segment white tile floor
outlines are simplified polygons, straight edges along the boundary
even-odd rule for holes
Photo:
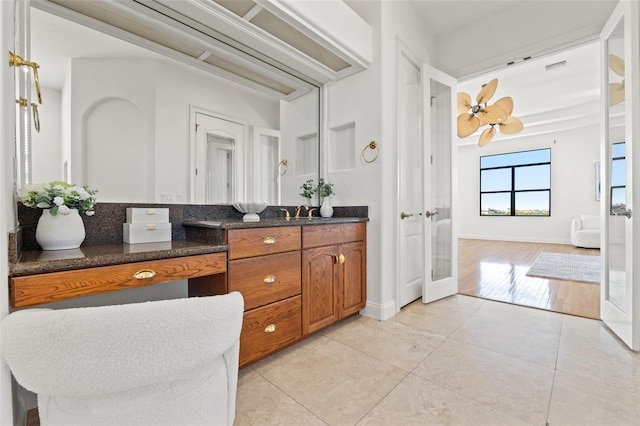
[[[382,322],[359,316],[348,319],[240,372],[235,425],[421,425],[436,424],[459,425],[592,425],[623,426],[640,424],[640,354],[630,351],[599,321],[458,295],[425,306],[419,301],[410,304],[391,320]]]

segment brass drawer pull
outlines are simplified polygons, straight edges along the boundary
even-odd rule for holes
[[[270,324],[264,329],[265,333],[271,333],[275,331],[276,329],[276,325],[274,324]]]
[[[274,283],[275,281],[275,276],[273,275],[269,275],[265,277],[263,281],[265,282],[263,283]]]
[[[344,254],[341,253],[338,258],[340,264],[344,264],[345,262],[345,258]]]
[[[275,244],[276,240],[274,237],[268,237],[263,240],[264,245],[265,244],[269,244],[267,245]]]
[[[134,278],[139,280],[143,279],[147,279],[155,277],[157,275],[155,271],[149,269],[145,269],[137,272],[133,275]]]

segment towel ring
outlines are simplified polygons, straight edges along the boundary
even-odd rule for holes
[[[36,132],[40,133],[40,121],[39,117],[38,104],[34,103],[31,103],[31,106],[33,114],[33,121]],[[18,98],[20,99],[16,99],[16,103],[22,107],[28,107],[28,102],[25,98],[21,97]]]
[[[365,146],[362,152],[361,156],[362,160],[366,163],[372,163],[377,160],[380,151],[379,146],[376,141],[371,141],[370,143]],[[367,159],[366,155],[367,149],[371,150],[374,154],[372,158],[368,159]]]
[[[281,176],[285,175],[287,173],[288,169],[288,160],[286,159],[284,159],[280,161],[276,167],[277,171],[277,173]],[[281,166],[285,167],[284,168],[282,172],[281,171]]]

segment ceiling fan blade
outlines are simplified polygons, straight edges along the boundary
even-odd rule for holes
[[[495,128],[496,127],[492,126],[484,130],[480,136],[478,144],[481,148],[482,147],[486,145],[491,141],[494,136],[496,132]]]
[[[513,116],[509,116],[505,122],[499,124],[499,129],[502,134],[509,135],[518,133],[523,130],[524,126],[522,122],[517,118]]]
[[[471,97],[468,93],[462,92],[458,92],[457,95],[457,112],[460,114],[468,112],[471,107]]]
[[[504,110],[497,106],[494,105],[486,107],[477,114],[479,119],[482,123],[491,124],[498,124],[506,121],[508,116]]]
[[[482,86],[482,88],[478,94],[476,99],[479,104],[486,104],[491,98],[494,94],[497,88],[498,83],[498,79],[493,79],[488,83]]]
[[[458,116],[457,121],[457,136],[460,138],[464,138],[472,134],[480,127],[480,123],[478,118],[468,113],[463,113]]]
[[[624,77],[625,73],[625,63],[623,59],[615,55],[611,54],[609,54],[609,68],[613,71],[618,75]]]
[[[512,115],[513,109],[513,99],[510,97],[503,97],[496,101],[493,105],[498,107],[503,110],[506,114],[508,116]]]
[[[620,83],[609,83],[609,92],[610,106],[612,106],[624,102],[625,98],[625,87],[624,82]]]

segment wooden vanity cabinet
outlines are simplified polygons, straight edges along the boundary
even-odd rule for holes
[[[228,268],[228,290],[242,292],[245,302],[245,310],[240,341],[240,367],[244,366],[268,355],[300,339],[302,335],[301,302],[301,230],[299,226],[240,229],[228,230],[229,255]]]
[[[245,310],[240,341],[240,368],[263,358],[301,339],[305,336],[361,310],[366,305],[366,224],[361,222],[319,225],[232,229],[226,231],[229,248],[227,275],[227,291],[241,291],[245,301]]]
[[[302,275],[303,315],[302,331],[303,335],[315,332],[341,319],[356,313],[365,307],[366,301],[366,223],[356,223],[354,224],[340,224],[303,227]]]

